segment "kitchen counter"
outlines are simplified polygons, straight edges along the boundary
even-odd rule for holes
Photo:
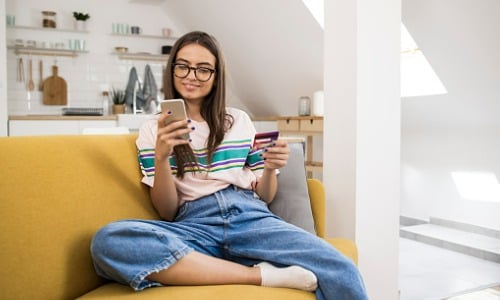
[[[52,115],[10,115],[8,121],[8,132],[9,136],[23,136],[46,135],[65,135],[80,134],[89,128],[106,128],[117,127],[118,121],[118,116],[114,115],[106,116],[74,116]]]
[[[110,120],[114,121],[118,120],[118,119],[117,115],[99,116],[74,116],[52,115],[38,115],[34,114],[32,115],[15,115],[9,116],[9,121],[16,120],[72,120]]]

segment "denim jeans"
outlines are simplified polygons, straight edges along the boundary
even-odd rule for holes
[[[167,268],[192,251],[196,251],[249,266],[265,261],[269,262],[279,267],[297,265],[313,272],[318,280],[317,299],[367,299],[363,281],[355,265],[329,244],[320,238],[284,221],[270,212],[265,203],[254,196],[252,191],[244,190],[230,187],[194,201],[187,202],[181,206],[174,222],[154,220],[127,220],[111,223],[97,232],[92,242],[91,251],[97,273],[101,276],[130,286],[136,290],[162,285],[145,279],[150,274]]]

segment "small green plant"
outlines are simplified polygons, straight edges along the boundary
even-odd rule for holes
[[[85,21],[90,18],[90,15],[87,13],[77,12],[73,12],[73,15],[76,20]]]
[[[113,88],[111,92],[111,97],[114,105],[123,105],[125,102],[125,90],[122,90]]]

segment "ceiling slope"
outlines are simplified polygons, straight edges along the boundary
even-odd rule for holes
[[[223,0],[200,1],[196,0],[184,0],[182,1],[165,1],[164,8],[169,16],[188,31],[195,30],[203,30],[215,36],[221,44],[228,66],[229,97],[228,103],[233,106],[243,108],[253,115],[258,116],[283,115],[296,115],[298,99],[301,95],[311,96],[317,90],[321,90],[323,83],[323,31],[301,0],[256,0],[252,1],[242,0],[227,1]]]
[[[403,128],[407,130],[432,130],[441,129],[446,130],[488,128],[500,129],[500,51],[500,26],[498,15],[500,8],[500,1],[496,0],[471,1],[467,0],[403,0],[402,20],[448,91],[446,95],[418,97],[403,99],[402,106]]]

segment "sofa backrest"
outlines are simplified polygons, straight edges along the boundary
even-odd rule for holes
[[[0,299],[72,299],[102,284],[102,280],[96,275],[91,262],[89,247],[92,236],[101,227],[114,220],[129,218],[158,218],[148,198],[148,191],[140,182],[141,176],[136,157],[135,135],[115,136],[58,136],[36,137],[12,137],[0,138],[0,233]]]

